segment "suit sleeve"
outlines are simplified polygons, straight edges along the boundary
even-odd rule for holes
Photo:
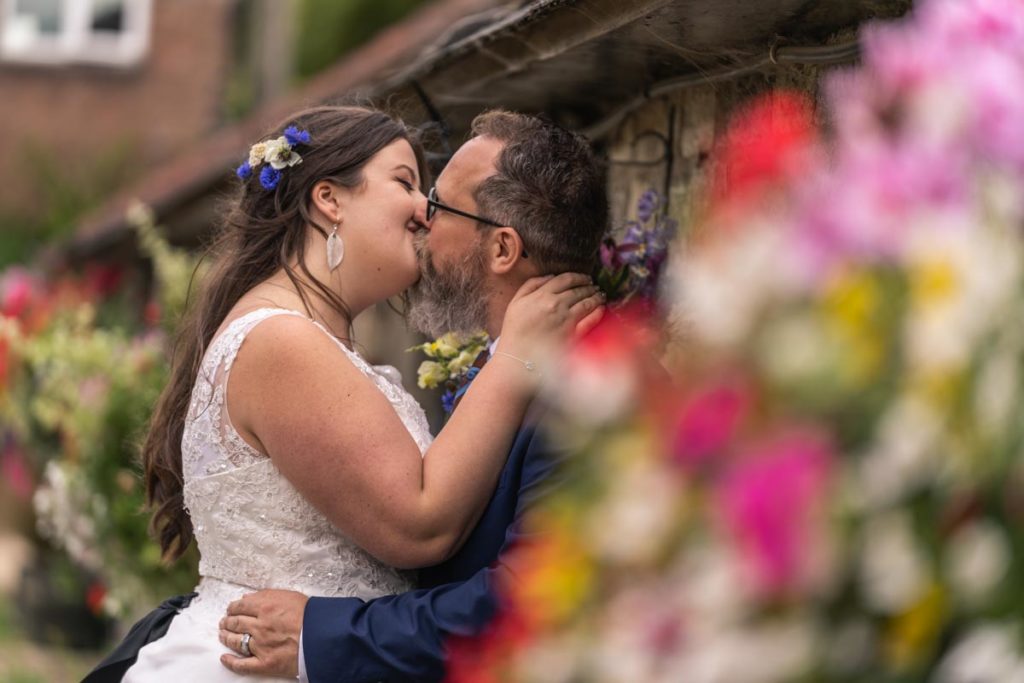
[[[498,604],[494,586],[511,576],[512,569],[501,558],[493,565],[481,570],[465,581],[364,601],[354,598],[310,598],[305,609],[302,635],[306,669],[311,683],[359,683],[375,681],[435,681],[444,678],[445,644],[451,636],[475,636],[491,621]],[[514,521],[507,530],[502,553],[523,538],[518,524],[527,508],[553,484],[550,474],[561,456],[552,452],[546,441],[535,435],[529,446],[531,451],[525,460]]]

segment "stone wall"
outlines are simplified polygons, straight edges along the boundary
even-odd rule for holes
[[[726,128],[735,109],[756,95],[774,88],[787,88],[805,92],[818,102],[822,74],[828,70],[816,67],[787,68],[726,81],[692,86],[649,101],[626,116],[609,137],[607,145],[609,192],[613,229],[619,229],[634,215],[637,199],[647,189],[654,188],[669,198],[668,213],[678,221],[683,231],[689,231],[697,221],[714,162],[713,147]]]

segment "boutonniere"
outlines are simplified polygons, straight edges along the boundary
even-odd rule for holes
[[[451,413],[459,386],[463,381],[471,378],[474,361],[488,346],[491,340],[484,332],[471,335],[460,335],[453,333],[448,333],[430,342],[412,347],[407,351],[421,351],[429,358],[420,364],[418,371],[418,387],[425,389],[432,389],[443,387],[442,404],[446,414]]]

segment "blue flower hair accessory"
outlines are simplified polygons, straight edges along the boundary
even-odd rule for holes
[[[247,180],[258,166],[266,164],[259,174],[259,180],[262,187],[268,190],[274,190],[282,177],[282,170],[302,162],[302,157],[294,151],[294,147],[300,144],[308,144],[311,138],[307,130],[298,130],[295,126],[290,126],[283,131],[283,135],[277,138],[256,143],[249,149],[249,158],[236,169],[236,174],[243,180]]]

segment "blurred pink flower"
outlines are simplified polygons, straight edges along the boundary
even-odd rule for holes
[[[9,488],[19,500],[26,501],[31,499],[34,489],[32,477],[24,455],[16,446],[8,446],[0,456],[0,471]]]
[[[816,574],[817,543],[821,520],[816,518],[825,505],[831,467],[831,451],[821,439],[806,433],[792,433],[750,450],[723,478],[717,492],[717,505],[728,534],[739,551],[745,570],[754,581],[754,588],[763,595],[780,596],[801,590]]]
[[[27,271],[21,268],[15,267],[5,272],[0,280],[0,295],[2,299],[0,307],[4,316],[11,317],[21,317],[36,299],[39,293],[39,285],[35,278]]]
[[[972,47],[983,45],[999,51],[1024,56],[1024,14],[1020,12],[1021,0],[947,0],[924,3],[919,11],[921,21],[918,30],[945,47],[955,50],[965,45]]]
[[[891,262],[905,254],[906,239],[916,219],[923,215],[952,217],[968,214],[972,204],[969,156],[962,147],[950,147],[912,136],[884,141],[861,136],[859,143],[838,146],[837,157],[828,171],[809,179],[795,191],[793,242],[813,284],[817,284],[839,264],[853,260],[870,263]]]
[[[671,451],[676,461],[689,470],[698,468],[729,445],[734,437],[750,403],[748,391],[738,383],[724,383],[718,385],[702,388],[688,399],[680,412],[674,431]]]

